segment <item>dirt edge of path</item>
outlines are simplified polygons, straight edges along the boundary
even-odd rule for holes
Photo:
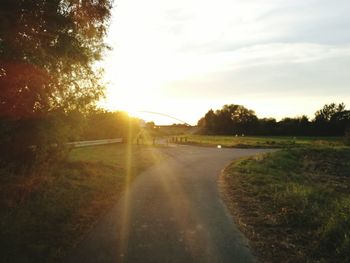
[[[274,262],[291,262],[288,258],[289,253],[292,248],[285,244],[285,231],[282,229],[277,229],[268,221],[272,221],[266,218],[257,201],[246,193],[244,191],[240,186],[237,178],[229,174],[229,169],[232,164],[230,162],[221,172],[218,178],[218,185],[221,197],[223,201],[230,213],[235,223],[239,229],[247,239],[253,254],[258,261],[259,262],[269,263]],[[280,235],[281,239],[277,239]]]

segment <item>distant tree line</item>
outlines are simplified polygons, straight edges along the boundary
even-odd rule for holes
[[[241,105],[232,104],[223,106],[222,109],[214,111],[211,109],[198,121],[198,125],[201,129],[201,133],[206,134],[239,135],[243,134],[248,135],[280,135],[303,136],[344,136],[346,132],[350,129],[350,112],[343,103],[338,104],[332,103],[323,106],[323,108],[315,112],[314,118],[310,120],[306,115],[293,118],[286,117],[279,121],[273,118],[258,118],[253,110],[248,109]]]

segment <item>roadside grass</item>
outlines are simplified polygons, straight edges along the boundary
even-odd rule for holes
[[[350,149],[343,147],[326,147],[305,147],[282,150],[236,161],[225,169],[224,178],[224,193],[235,219],[242,230],[251,241],[251,244],[262,262],[350,262]]]
[[[223,147],[250,148],[275,148],[294,147],[298,147],[308,145],[320,145],[337,146],[345,144],[343,138],[339,137],[304,137],[282,136],[226,136],[204,135],[187,135],[179,137],[187,137],[187,144],[204,145],[209,146],[220,145]]]
[[[73,149],[68,159],[53,169],[52,173],[30,180],[23,178],[10,178],[2,175],[0,190],[2,197],[0,204],[0,262],[55,262],[60,260],[69,249],[73,247],[94,224],[108,208],[116,202],[127,185],[143,170],[165,157],[154,148],[142,146],[114,145],[106,145]],[[21,188],[33,187],[24,198],[16,198],[20,194]],[[35,181],[34,188],[32,183],[24,183],[28,181]]]

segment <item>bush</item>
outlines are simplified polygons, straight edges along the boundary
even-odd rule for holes
[[[350,128],[346,130],[345,135],[345,143],[346,145],[350,145]]]
[[[53,115],[43,118],[20,120],[0,120],[0,134],[2,135],[0,139],[0,161],[12,167],[12,172],[16,174],[28,174],[37,173],[44,168],[48,167],[53,163],[59,161],[67,155],[68,151],[66,144],[70,134],[75,132],[67,125],[63,116],[56,115]]]
[[[326,256],[330,257],[339,262],[350,262],[350,253],[349,255],[350,247],[350,199],[348,198],[337,202],[336,209],[331,215],[329,220],[322,235],[321,242],[318,253],[322,254],[326,253]]]

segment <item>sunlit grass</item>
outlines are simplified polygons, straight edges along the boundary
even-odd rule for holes
[[[116,203],[118,199],[136,175],[151,165],[162,159],[164,155],[148,146],[125,145],[117,144],[73,149],[67,161],[56,167],[52,173],[40,179],[36,188],[20,202],[12,202],[10,206],[3,202],[0,213],[0,231],[1,261],[6,262],[45,262],[61,258],[68,249],[78,242],[80,238],[107,209]],[[7,185],[1,185],[1,193],[16,181],[8,180]],[[17,200],[13,196],[19,194],[16,190],[7,194],[7,198]],[[17,189],[14,185],[12,189]]]
[[[227,179],[228,186],[234,200],[242,228],[252,240],[262,258],[268,262],[272,261],[295,262],[349,262],[350,237],[350,201],[349,197],[350,181],[350,148],[310,147],[287,149],[261,156],[244,159],[235,162],[225,171],[230,175]]]
[[[270,148],[291,147],[307,145],[329,145],[336,146],[343,145],[343,139],[339,137],[305,137],[283,136],[225,136],[203,135],[184,135],[187,139],[187,143],[191,144],[208,145],[221,145],[225,147],[250,148],[266,147]]]

